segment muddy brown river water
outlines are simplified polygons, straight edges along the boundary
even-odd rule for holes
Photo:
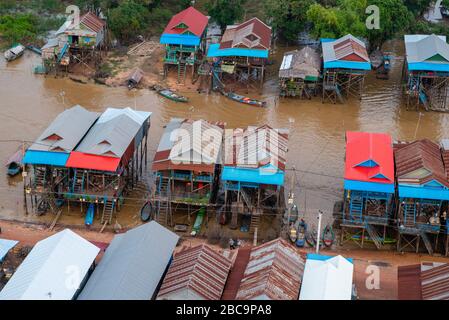
[[[57,114],[72,105],[79,104],[91,110],[102,111],[108,106],[117,107],[127,106],[152,112],[148,159],[151,160],[157,147],[164,125],[173,117],[186,117],[225,121],[228,127],[235,127],[267,123],[276,128],[284,127],[291,130],[289,143],[288,168],[296,168],[297,172],[289,171],[287,188],[295,182],[295,201],[304,215],[311,221],[320,208],[330,222],[333,205],[342,195],[345,141],[345,131],[354,130],[390,133],[394,139],[407,140],[424,137],[436,140],[449,136],[449,114],[423,112],[418,126],[419,112],[407,111],[401,100],[401,73],[404,49],[402,41],[393,41],[386,44],[386,49],[393,52],[392,69],[389,80],[379,80],[371,73],[365,81],[364,93],[361,100],[353,100],[343,104],[322,104],[319,97],[309,100],[277,99],[277,82],[274,76],[265,83],[262,96],[269,104],[265,109],[242,105],[229,100],[216,93],[208,94],[184,93],[191,99],[187,105],[169,101],[146,89],[131,92],[124,88],[112,88],[99,85],[78,83],[66,78],[43,77],[32,73],[33,66],[39,62],[39,57],[28,51],[20,60],[7,64],[0,58],[0,159],[6,160],[20,144],[16,141],[33,141]],[[21,177],[8,180],[5,166],[0,171],[0,218],[16,219],[27,221],[38,221],[51,219],[51,215],[39,218],[32,214],[24,215]],[[144,191],[138,191],[130,196],[137,199],[125,202],[125,209],[120,212],[118,220],[121,225],[129,226],[139,223],[138,213],[142,202]],[[83,224],[79,212],[63,216],[61,222]],[[276,59],[278,65],[286,48],[277,48]]]

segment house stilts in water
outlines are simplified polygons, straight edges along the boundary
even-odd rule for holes
[[[411,247],[418,252],[421,239],[430,255],[434,252],[436,248],[440,231],[440,214],[449,199],[449,182],[439,145],[429,140],[425,139],[407,143],[399,143],[395,145],[395,152],[396,174],[398,194],[398,240],[397,247],[399,252],[407,247]]]
[[[346,132],[346,147],[343,213],[341,225],[341,243],[353,239],[363,247],[366,232],[378,249],[383,245],[386,237],[387,227],[392,217],[394,210],[394,196],[395,190],[393,150],[391,137],[387,134],[358,132]]]
[[[286,156],[288,149],[288,129],[274,129],[267,125],[259,127],[249,127],[245,129],[235,129],[233,135],[227,136],[225,140],[225,161],[221,178],[224,191],[225,210],[221,214],[225,217],[218,217],[220,221],[225,221],[226,212],[231,212],[231,228],[237,228],[240,214],[250,219],[249,230],[252,234],[258,227],[263,214],[281,214],[285,211],[284,194],[284,184],[286,160]],[[242,226],[247,224],[242,222]]]
[[[166,51],[164,59],[164,75],[167,75],[171,66],[177,67],[177,75],[178,83],[184,83],[188,66],[191,68],[192,80],[195,73],[195,67],[201,63],[203,55],[205,51],[205,43],[204,38],[207,31],[208,18],[192,6],[173,16],[166,27],[160,39],[160,43],[165,45]]]
[[[328,101],[335,103],[338,101],[343,102],[343,96],[360,98],[362,91],[366,74],[371,68],[370,60],[364,42],[349,34],[338,39],[321,39],[323,60],[323,84],[322,101]]]
[[[408,109],[414,109],[418,110],[421,105],[426,110],[445,111],[449,111],[447,104],[447,92],[449,84],[449,44],[446,43],[446,37],[433,35],[404,35],[405,43],[406,57],[403,68],[403,77],[405,84],[406,104]]]
[[[223,136],[224,123],[219,122],[213,123],[203,120],[193,120],[173,118],[167,125],[161,139],[153,161],[152,169],[156,176],[156,185],[154,195],[156,206],[156,219],[160,224],[173,226],[173,213],[177,210],[187,210],[189,223],[192,214],[198,212],[198,216],[204,217],[209,208],[214,208],[221,168],[221,152]]]
[[[111,223],[114,212],[119,209],[126,192],[134,187],[143,171],[143,165],[146,161],[147,141],[151,112],[135,111],[129,108],[120,109],[110,108],[100,115],[93,112],[89,112],[78,105],[61,113],[44,132],[39,138],[25,153],[24,163],[32,166],[33,172],[28,185],[33,203],[37,204],[36,209],[41,212],[49,209],[55,213],[62,211],[57,207],[66,202],[69,208],[71,202],[79,202],[82,210],[83,204],[87,204],[94,210],[99,211],[101,205],[102,209],[101,223]]]
[[[304,47],[304,49],[287,52],[284,55],[282,63],[279,71],[280,91],[280,95],[283,97],[293,97],[306,98],[310,99],[312,95],[315,95],[317,91],[317,86],[320,79],[321,67],[321,63],[319,53],[311,47]]]
[[[231,80],[234,84],[239,83],[249,86],[251,82],[258,81],[261,87],[263,83],[265,75],[265,69],[268,59],[271,46],[272,29],[258,18],[253,18],[238,25],[228,25],[219,44],[210,44],[208,51],[207,57],[214,60],[213,81],[213,87],[217,89],[224,90],[224,84]]]
[[[79,18],[79,25],[75,25],[75,19],[68,20],[57,30],[55,37],[49,40],[42,48],[43,67],[46,73],[53,71],[57,72],[60,70],[68,71],[70,65],[82,64],[82,65],[92,69],[92,66],[97,66],[101,61],[101,51],[105,46],[107,34],[107,26],[105,21],[92,12],[88,12]],[[39,66],[34,72],[39,73]]]

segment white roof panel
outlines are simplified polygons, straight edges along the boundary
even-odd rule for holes
[[[84,239],[69,229],[65,229],[37,243],[16,271],[0,293],[0,300],[69,300],[73,299],[86,275],[95,259],[100,249],[88,241]]]
[[[350,300],[352,295],[353,264],[343,257],[339,255],[326,260],[307,259],[305,267],[299,300]]]

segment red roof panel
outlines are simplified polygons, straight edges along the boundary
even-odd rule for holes
[[[345,179],[366,182],[386,183],[390,184],[394,182],[394,166],[392,140],[388,134],[379,133],[351,132],[346,132],[346,150],[345,173]],[[362,163],[371,162],[376,164],[373,166],[363,166]]]
[[[88,154],[74,151],[71,152],[66,164],[66,167],[78,168],[85,169],[115,172],[120,164],[120,158]]]
[[[208,23],[208,18],[192,6],[186,9],[173,16],[164,30],[163,34],[181,34],[188,31],[199,37],[201,37]],[[188,26],[188,29],[175,28],[182,23]]]

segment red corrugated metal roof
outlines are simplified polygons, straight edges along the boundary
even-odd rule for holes
[[[394,183],[394,164],[392,142],[391,137],[387,134],[380,133],[352,132],[348,131],[346,134],[346,149],[345,172],[345,179],[357,181],[385,183]],[[363,166],[363,163],[373,162],[378,165],[372,166]]]
[[[173,16],[164,30],[163,34],[181,34],[188,31],[199,37],[201,37],[208,23],[208,18],[192,6],[186,9]],[[187,29],[175,28],[182,23],[188,27]]]
[[[103,156],[88,154],[75,151],[71,152],[66,164],[66,167],[78,168],[85,169],[115,172],[120,164],[120,158]]]
[[[220,254],[216,252],[206,245],[201,245],[196,247],[179,252],[174,258],[165,277],[158,295],[158,299],[170,299],[171,295],[179,293],[184,290],[191,291],[207,300],[220,300],[228,275],[231,265],[231,261]]]
[[[286,241],[279,238],[259,246],[253,248],[251,252],[250,258],[247,266],[236,297],[239,300],[244,300],[257,299],[258,297],[265,296],[269,299],[274,300],[297,300],[299,294],[300,286],[305,264],[304,259],[295,249],[295,248]]]
[[[370,62],[369,57],[365,46],[358,41],[352,35],[348,35],[343,37],[342,41],[337,40],[334,45],[335,56],[337,60],[343,60],[350,61],[365,62],[363,61]]]

